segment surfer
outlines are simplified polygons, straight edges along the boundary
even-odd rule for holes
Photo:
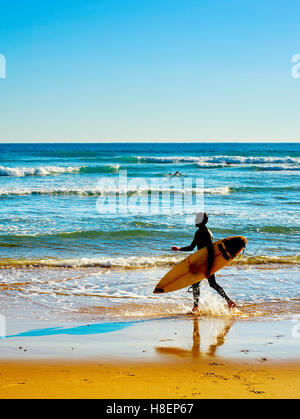
[[[206,224],[208,220],[208,216],[205,212],[201,212],[196,214],[195,223],[196,227],[198,227],[191,245],[184,247],[171,246],[173,251],[185,251],[189,252],[193,250],[197,245],[198,250],[206,246],[208,250],[208,259],[206,276],[208,280],[210,286],[217,291],[219,295],[223,297],[226,301],[228,305],[229,309],[236,308],[236,303],[229,298],[221,286],[216,282],[214,273],[213,275],[210,274],[214,259],[213,240],[213,236],[211,232],[207,229]],[[200,290],[200,281],[192,285],[194,304],[192,312],[197,313],[199,304]]]
[[[168,175],[169,176],[173,176],[171,177],[178,176],[186,176],[177,170],[173,175],[171,171]]]

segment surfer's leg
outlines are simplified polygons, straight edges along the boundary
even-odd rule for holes
[[[197,308],[199,304],[200,290],[200,282],[198,282],[192,285],[193,294],[194,304],[194,309],[196,306]]]
[[[225,292],[222,287],[218,284],[217,283],[215,279],[215,275],[213,273],[208,279],[208,280],[210,287],[211,287],[218,292],[218,294],[222,296],[226,301],[230,300],[230,299]]]
[[[222,296],[226,301],[228,305],[229,309],[235,308],[236,307],[236,303],[229,298],[221,286],[218,284],[217,283],[215,279],[215,275],[213,273],[208,279],[209,285],[218,292],[218,294]]]

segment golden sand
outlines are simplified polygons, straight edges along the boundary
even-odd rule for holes
[[[300,398],[300,367],[299,363],[270,364],[266,361],[251,363],[242,362],[235,363],[214,358],[213,360],[181,361],[169,363],[123,363],[94,361],[84,362],[48,361],[24,362],[0,362],[0,398],[97,398],[110,399],[127,398],[144,399],[157,398],[187,398],[191,399],[206,398]]]

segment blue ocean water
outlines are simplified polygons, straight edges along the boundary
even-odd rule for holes
[[[151,294],[152,286],[170,266],[187,255],[171,253],[171,245],[188,245],[192,240],[195,229],[193,222],[198,201],[209,215],[208,225],[216,240],[233,235],[243,235],[249,240],[244,258],[232,270],[229,277],[236,276],[236,281],[228,280],[227,288],[248,307],[255,301],[271,301],[284,295],[284,301],[295,301],[300,298],[297,270],[299,262],[300,215],[299,211],[300,195],[300,145],[287,143],[275,144],[204,143],[156,144],[121,143],[117,144],[0,144],[0,266],[3,291],[8,284],[27,283],[21,290],[15,285],[14,292],[26,292],[34,302],[56,296],[56,304],[61,300],[49,285],[55,268],[56,286],[61,295],[65,294],[62,307],[84,307],[92,305],[83,296],[96,298],[101,295],[107,308],[110,297],[121,298],[128,304],[135,298],[157,301]],[[74,269],[74,278],[85,276],[84,280],[69,282],[61,273],[63,269]],[[176,210],[189,189],[192,198],[180,211]],[[102,287],[99,278],[107,268],[112,269]],[[122,211],[121,202],[131,202],[131,210]],[[126,175],[127,189],[120,185],[120,179]],[[149,211],[149,202],[154,203],[156,211]],[[226,283],[229,270],[224,270],[223,278]],[[176,301],[182,310],[180,293]],[[181,176],[172,176],[177,170]],[[261,286],[254,281],[263,282]]]

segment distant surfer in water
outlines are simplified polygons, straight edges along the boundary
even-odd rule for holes
[[[185,176],[183,174],[178,171],[177,171],[173,174],[170,172],[168,176]]]
[[[173,251],[185,251],[189,252],[193,250],[197,245],[198,250],[206,246],[208,250],[208,256],[207,271],[206,276],[208,280],[210,286],[218,292],[226,301],[228,305],[229,309],[235,308],[236,306],[235,302],[230,299],[220,285],[218,285],[215,279],[215,275],[210,274],[214,259],[213,240],[213,236],[211,232],[207,229],[206,224],[208,220],[208,216],[205,212],[201,212],[196,214],[195,223],[196,227],[198,227],[191,245],[184,247],[171,246]],[[198,311],[200,292],[200,282],[199,282],[192,285],[193,292],[194,306],[192,310],[196,314]]]

